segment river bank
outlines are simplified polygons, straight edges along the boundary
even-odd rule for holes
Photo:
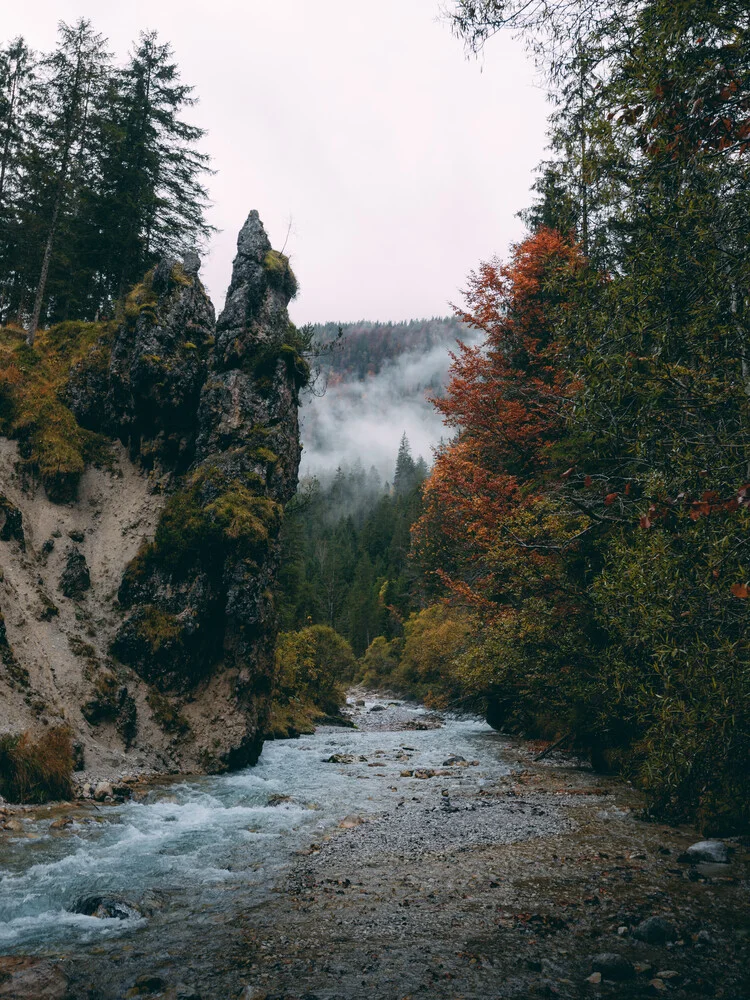
[[[477,720],[442,719],[421,709],[355,693],[349,705],[357,730],[323,727],[312,737],[267,744],[258,766],[235,775],[151,788],[142,801],[95,808],[53,832],[50,820],[33,819],[1,844],[0,954],[0,996],[119,1000],[124,997],[239,998],[473,997],[720,996],[738,999],[748,996],[747,850],[735,841],[731,864],[695,865],[678,860],[698,837],[695,831],[643,822],[640,796],[621,782],[595,775],[582,763],[560,754],[535,763],[535,746],[497,734]],[[94,892],[133,903],[133,913],[123,920],[70,912],[73,901]]]

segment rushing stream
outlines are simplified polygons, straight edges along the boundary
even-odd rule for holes
[[[395,809],[400,797],[424,793],[427,782],[401,774],[405,768],[440,768],[451,754],[481,763],[461,769],[440,784],[480,785],[510,770],[502,751],[504,742],[481,720],[446,718],[441,728],[422,730],[320,728],[313,737],[267,743],[257,766],[231,775],[199,778],[155,787],[141,800],[113,806],[83,807],[68,812],[75,822],[64,829],[49,829],[55,817],[26,819],[23,829],[0,840],[0,954],[33,954],[82,953],[135,937],[140,948],[149,948],[146,939],[157,928],[160,944],[182,934],[187,926],[200,934],[200,924],[234,908],[262,904],[295,854],[333,829],[348,815],[365,816]],[[129,919],[103,918],[73,912],[78,900],[95,895],[120,896],[136,905]],[[417,723],[426,716],[423,709],[404,706],[379,713],[379,719],[399,712],[401,724]],[[344,765],[326,762],[332,754],[352,754],[358,759]],[[362,719],[375,703],[368,701]]]

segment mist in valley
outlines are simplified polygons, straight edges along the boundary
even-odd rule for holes
[[[441,393],[448,377],[452,352],[457,348],[458,340],[470,344],[478,342],[477,333],[450,319],[445,321],[442,339],[426,349],[419,345],[371,365],[376,370],[357,378],[357,372],[339,372],[334,364],[324,362],[317,391],[305,399],[301,411],[303,453],[300,474],[303,479],[313,476],[325,480],[340,466],[350,468],[360,464],[367,470],[375,469],[382,482],[393,478],[395,458],[403,435],[407,437],[413,457],[431,464],[434,448],[452,432],[444,426],[441,415],[430,400]]]

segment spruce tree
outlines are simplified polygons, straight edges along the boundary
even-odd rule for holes
[[[209,169],[209,157],[196,148],[205,131],[182,120],[183,112],[196,103],[191,87],[182,83],[171,45],[159,42],[156,32],[142,32],[125,68],[116,74],[112,88],[112,113],[109,121],[103,168],[103,186],[96,207],[98,229],[105,234],[104,265],[110,284],[110,294],[117,298],[164,254],[177,253],[200,246],[213,230],[205,221],[207,193],[201,179]]]
[[[96,118],[101,114],[109,61],[103,36],[94,31],[90,21],[82,18],[73,26],[60,22],[58,47],[42,63],[46,76],[39,105],[33,118],[36,175],[29,178],[31,187],[38,185],[39,204],[44,220],[45,237],[28,334],[28,342],[32,345],[41,318],[54,247],[66,211],[75,216],[84,185],[89,182],[94,168],[90,155],[96,130]]]
[[[401,439],[397,456],[393,482],[394,491],[397,496],[406,493],[413,487],[415,478],[416,466],[411,454],[411,450],[409,442],[405,432],[404,432]]]
[[[20,282],[19,265],[23,255],[24,235],[20,229],[18,219],[18,195],[21,178],[22,150],[28,138],[28,119],[34,96],[34,57],[23,38],[19,37],[0,49],[0,321],[7,320],[17,295]]]

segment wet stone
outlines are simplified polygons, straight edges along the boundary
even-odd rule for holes
[[[143,974],[136,980],[133,988],[136,994],[144,995],[160,993],[167,987],[167,983],[162,977],[152,974]]]
[[[664,918],[659,916],[653,916],[648,918],[638,925],[634,932],[634,936],[638,939],[647,943],[657,945],[676,940],[677,936],[677,931],[673,924]]]
[[[633,964],[623,956],[617,953],[601,953],[593,958],[592,964],[594,972],[599,972],[605,980],[623,981],[631,979],[635,976],[635,970]]]
[[[680,859],[692,863],[708,862],[717,863],[728,863],[729,859],[728,851],[726,846],[721,840],[707,840],[692,844]]]
[[[138,919],[143,915],[139,907],[134,903],[122,897],[116,896],[107,896],[93,895],[79,898],[72,908],[71,912],[103,919],[117,919],[121,920]]]

